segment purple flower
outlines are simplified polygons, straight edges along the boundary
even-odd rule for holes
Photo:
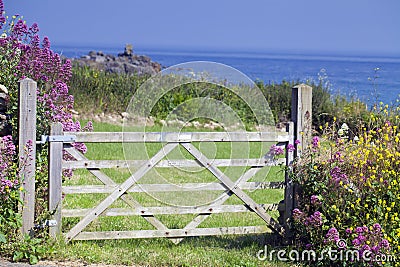
[[[313,226],[317,226],[317,227],[322,225],[322,215],[319,211],[315,211],[317,212],[313,212],[315,213],[313,214],[308,218],[307,219],[309,220],[307,220],[309,224]]]
[[[299,220],[300,218],[303,214],[298,208],[294,208],[296,209],[293,209],[292,213],[294,221],[295,220]]]
[[[375,223],[373,226],[373,228],[376,232],[380,232],[381,231],[381,227],[379,223]]]
[[[363,251],[370,251],[371,249],[369,245],[365,244],[362,248]]]
[[[276,156],[284,154],[284,151],[282,147],[281,146],[273,145],[272,145],[269,152],[271,155]]]
[[[352,243],[353,245],[357,247],[358,246],[361,244],[360,240],[357,238],[353,240]]]
[[[301,143],[301,141],[299,140],[295,140],[295,144],[297,145]]]
[[[319,205],[320,203],[319,197],[315,195],[312,195],[310,198],[311,204],[314,205]]]
[[[346,174],[342,172],[341,168],[337,166],[334,166],[330,171],[331,179],[334,184],[338,186],[341,181],[343,182],[346,183],[348,182],[348,178]]]
[[[295,151],[295,146],[292,144],[288,144],[287,149],[288,152],[292,152]]]
[[[328,242],[332,241],[337,242],[339,239],[339,233],[335,227],[333,227],[329,229],[327,235],[326,233],[326,237],[325,241]]]
[[[382,240],[380,243],[381,246],[385,248],[389,248],[390,246],[389,242],[387,241],[389,240],[383,239]]]
[[[364,229],[361,227],[357,227],[356,229],[356,233],[360,233],[359,234],[363,233]]]
[[[366,237],[361,234],[359,234],[357,238],[361,241],[359,242],[365,242],[366,241]]]
[[[313,148],[318,148],[320,144],[320,140],[318,136],[314,136],[312,140],[312,144]]]

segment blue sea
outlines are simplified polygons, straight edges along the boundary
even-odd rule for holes
[[[297,81],[302,82],[313,81],[317,83],[322,78],[333,94],[338,93],[347,97],[355,97],[371,105],[381,101],[388,104],[396,102],[400,94],[400,57],[355,56],[323,55],[282,54],[261,52],[235,52],[213,51],[193,51],[173,49],[169,50],[157,49],[149,49],[147,50],[134,50],[134,53],[148,56],[153,60],[167,67],[191,61],[210,61],[225,64],[237,69],[253,80],[260,80],[270,84],[285,81]],[[116,54],[123,52],[121,48],[99,47],[52,47],[57,52],[68,57],[79,57],[87,54],[90,50],[101,51],[107,54]]]

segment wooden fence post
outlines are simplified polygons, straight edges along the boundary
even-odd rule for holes
[[[23,223],[21,231],[25,234],[29,234],[34,226],[35,200],[35,171],[36,167],[35,163],[36,159],[36,110],[37,88],[37,84],[34,80],[27,78],[19,81],[19,114],[18,123],[19,157],[24,157],[23,161],[19,160],[19,164],[21,169],[22,183],[24,189],[24,193],[22,193],[23,206],[22,207],[22,217]],[[32,144],[28,152],[26,149],[28,143]]]
[[[304,84],[300,84],[292,88],[292,114],[291,118],[294,123],[294,134],[295,140],[299,140],[300,144],[296,146],[295,157],[300,157],[304,149],[309,145],[311,141],[312,131],[312,87]],[[297,199],[298,185],[294,183],[293,188],[293,195],[292,208],[297,208]]]
[[[312,133],[312,87],[304,84],[300,84],[292,88],[292,106],[291,119],[294,123],[295,129],[295,139],[301,142],[297,147],[295,156],[300,156],[304,148],[305,148],[310,144]]]
[[[62,174],[63,146],[63,142],[61,141],[59,142],[50,142],[49,147],[49,211],[52,215],[52,220],[54,220],[58,223],[56,225],[49,228],[49,232],[50,236],[54,238],[60,233],[61,229],[62,220],[61,216],[62,198]],[[50,130],[50,134],[51,136],[63,134],[63,128],[61,123],[52,123]]]

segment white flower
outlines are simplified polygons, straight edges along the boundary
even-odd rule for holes
[[[0,84],[0,91],[2,91],[6,94],[8,94],[8,90],[4,85]]]
[[[343,123],[341,127],[342,130],[344,131],[348,131],[349,129],[348,125],[345,123]]]
[[[7,38],[7,34],[6,33],[2,33],[4,34],[1,34],[0,38]]]

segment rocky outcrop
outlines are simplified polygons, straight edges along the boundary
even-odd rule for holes
[[[7,119],[7,114],[6,116],[8,97],[8,92],[7,88],[3,85],[0,84],[0,136],[4,136],[10,134],[11,132],[11,127],[8,122]]]
[[[125,51],[117,55],[118,56],[105,54],[100,51],[90,51],[88,54],[77,59],[72,59],[72,61],[80,65],[92,67],[101,70],[112,73],[123,73],[128,74],[147,75],[151,75],[155,74],[161,70],[162,66],[158,63],[152,61],[149,57],[142,55],[137,55],[133,53],[133,46],[129,44],[125,46]]]

